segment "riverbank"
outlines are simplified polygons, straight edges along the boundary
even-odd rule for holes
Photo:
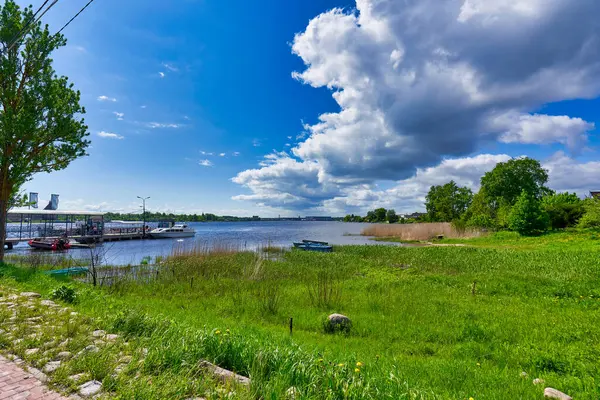
[[[190,397],[190,379],[205,382],[195,367],[204,359],[253,379],[248,391],[234,391],[239,398],[285,398],[295,393],[298,398],[399,398],[466,399],[543,398],[544,387],[552,386],[578,399],[597,399],[600,372],[595,345],[599,341],[600,299],[597,249],[572,247],[561,250],[452,247],[403,248],[376,246],[341,246],[329,255],[292,251],[268,261],[251,252],[211,252],[181,253],[167,262],[155,277],[142,283],[124,278],[109,287],[98,288],[71,282],[79,301],[70,307],[93,323],[89,327],[120,335],[137,348],[148,348],[147,356],[121,381],[106,381],[116,398],[179,399]],[[47,296],[63,283],[25,268],[2,267],[1,285],[21,291],[32,290]],[[354,326],[349,334],[327,334],[322,326],[327,314],[337,312],[351,317]],[[220,399],[213,383],[192,395]],[[126,384],[138,372],[152,380],[153,384]],[[293,334],[289,332],[290,316],[293,320]],[[545,381],[534,386],[534,379]]]

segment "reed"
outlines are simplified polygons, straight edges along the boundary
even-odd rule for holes
[[[430,240],[442,236],[445,238],[463,238],[480,237],[486,233],[477,229],[459,229],[448,223],[419,223],[417,224],[375,224],[368,227],[362,231],[362,235],[366,236],[381,237],[391,237],[409,241],[417,241]]]

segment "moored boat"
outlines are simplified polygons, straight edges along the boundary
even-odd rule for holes
[[[150,237],[155,238],[180,238],[191,237],[195,236],[195,230],[189,227],[185,224],[177,224],[171,227],[159,228],[153,230],[148,233]]]
[[[61,251],[70,249],[71,246],[69,240],[64,238],[54,239],[45,239],[39,238],[37,239],[33,239],[28,242],[29,246],[35,249],[53,251]]]
[[[326,252],[333,252],[333,247],[326,242],[315,241],[311,240],[302,240],[302,242],[293,242],[294,247],[303,250],[307,251]]]

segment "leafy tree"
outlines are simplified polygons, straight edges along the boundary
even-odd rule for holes
[[[511,206],[515,204],[523,191],[539,200],[545,195],[552,192],[545,185],[548,180],[548,173],[537,160],[525,157],[521,158],[512,159],[506,162],[498,163],[492,171],[486,173],[481,179],[481,189],[485,194],[485,196],[491,209],[495,211],[503,204]]]
[[[365,222],[370,222],[372,223],[377,222],[377,216],[374,211],[369,211],[368,210],[367,215],[365,218]]]
[[[6,220],[8,208],[17,197],[21,186],[35,174],[41,172],[50,172],[66,168],[71,161],[86,154],[86,149],[89,145],[87,127],[80,115],[86,111],[79,103],[80,93],[74,90],[67,78],[57,76],[52,66],[51,52],[66,44],[65,38],[59,34],[51,34],[47,25],[43,28],[40,22],[32,23],[19,35],[22,29],[34,19],[32,7],[21,9],[13,0],[7,0],[0,8],[0,122],[0,239],[6,237]],[[0,262],[4,255],[4,246],[0,246]]]
[[[581,228],[600,228],[600,199],[594,198],[587,198],[583,203],[585,213],[579,221],[577,226]]]
[[[399,221],[399,218],[395,211],[396,210],[390,209],[386,211],[386,221],[389,223],[395,223]]]
[[[374,212],[376,220],[375,222],[384,222],[386,221],[386,217],[387,211],[385,208],[377,208],[379,209],[375,209]]]
[[[453,181],[444,185],[431,187],[426,197],[427,218],[429,221],[448,222],[461,218],[473,200],[473,194],[470,188],[460,187]]]
[[[549,216],[552,229],[560,229],[576,225],[585,212],[583,201],[574,193],[561,193],[544,196],[542,199],[542,206]]]
[[[517,231],[519,234],[528,236],[540,234],[546,231],[549,225],[549,219],[548,215],[541,205],[541,202],[530,193],[524,190],[523,190],[512,209],[509,218],[509,228],[514,231]]]

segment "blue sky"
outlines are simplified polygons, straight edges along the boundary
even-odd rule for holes
[[[333,1],[229,1],[193,0],[128,2],[111,0],[96,0],[65,32],[69,44],[55,54],[55,69],[69,78],[81,92],[92,141],[90,156],[77,161],[63,171],[37,176],[25,186],[45,200],[52,193],[60,193],[62,209],[138,210],[137,196],[151,196],[148,206],[150,210],[246,215],[345,214],[383,205],[402,211],[420,210],[427,187],[452,179],[475,188],[480,175],[510,156],[528,155],[540,159],[550,171],[554,188],[584,193],[592,185],[600,188],[597,133],[600,88],[599,55],[583,45],[599,33],[597,24],[587,16],[600,9],[593,1],[584,0],[560,20],[568,26],[588,27],[559,38],[548,30],[569,4],[561,0],[544,9],[535,0],[524,10],[511,0],[448,2],[447,11],[423,7],[434,0],[408,1],[402,9],[389,0]],[[44,18],[56,30],[87,1],[59,2]],[[467,37],[475,35],[498,51],[494,54]],[[519,28],[506,22],[521,18]],[[531,45],[522,38],[541,38]],[[580,177],[576,184],[564,172]]]

